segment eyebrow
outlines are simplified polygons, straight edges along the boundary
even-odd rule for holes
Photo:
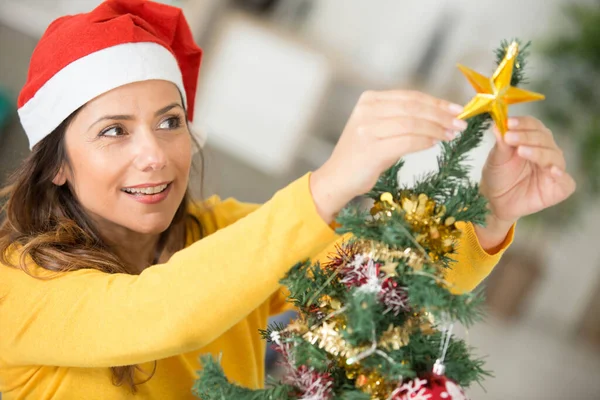
[[[135,116],[130,115],[117,114],[119,115],[106,115],[100,118],[90,125],[88,130],[92,128],[96,124],[102,121],[107,120],[135,120]],[[178,107],[183,109],[180,103],[175,102],[168,105],[158,110],[154,113],[154,117],[157,117],[169,111],[174,108]]]

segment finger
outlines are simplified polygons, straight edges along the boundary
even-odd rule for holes
[[[576,183],[571,175],[561,170],[557,167],[551,167],[551,173],[555,183],[559,186],[562,197],[559,201],[561,201],[567,198],[576,191]]]
[[[546,207],[550,207],[563,201],[573,194],[576,189],[576,182],[568,173],[561,171],[556,167],[551,167],[549,175],[548,173],[544,174],[546,184],[542,190],[547,202]]]
[[[417,91],[395,90],[384,90],[382,91],[369,91],[364,93],[365,99],[372,101],[400,100],[417,101],[444,109],[455,115],[459,114],[463,111],[464,107],[460,105]]]
[[[556,149],[550,149],[542,147],[518,146],[517,151],[519,156],[532,162],[544,168],[549,168],[554,166],[564,171],[566,167],[566,163],[562,152]]]
[[[415,117],[425,119],[438,124],[450,130],[464,131],[468,125],[466,121],[458,119],[452,113],[445,109],[429,104],[417,101],[391,99],[391,100],[383,102],[372,103],[364,108],[364,115],[380,119],[402,117]]]
[[[522,116],[520,117],[512,117],[508,119],[507,123],[509,130],[547,130],[550,132],[546,126],[538,119],[534,117],[530,116]]]
[[[400,158],[408,154],[428,149],[436,145],[438,141],[427,136],[411,135],[402,135],[388,138],[377,143],[375,150],[376,153],[384,163],[389,164],[395,162]]]
[[[501,134],[497,127],[493,125],[493,132],[496,138],[496,142],[494,148],[490,153],[488,157],[488,164],[492,166],[498,166],[502,165],[511,160],[514,155],[516,148],[508,145],[503,139]]]
[[[433,139],[446,141],[454,138],[456,133],[436,123],[423,119],[411,117],[402,117],[379,120],[371,124],[359,128],[359,135],[368,135],[380,139],[384,139],[404,135],[409,135],[426,136]]]
[[[504,141],[511,146],[517,146],[521,145],[535,147],[544,147],[557,149],[558,147],[553,138],[549,130],[546,129],[542,130],[535,129],[537,130],[523,130],[517,131],[509,130],[504,136]]]

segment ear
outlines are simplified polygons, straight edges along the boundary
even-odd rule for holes
[[[52,181],[55,185],[60,186],[64,185],[67,181],[67,177],[65,171],[64,165],[62,166],[61,166],[59,170],[55,176]]]

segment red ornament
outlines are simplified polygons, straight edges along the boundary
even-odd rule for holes
[[[336,269],[349,263],[353,260],[358,251],[358,247],[357,243],[348,243],[346,242],[341,245],[335,244],[335,253],[328,255],[329,260],[323,264],[323,267],[327,269]]]
[[[333,397],[332,388],[334,383],[332,378],[329,373],[320,373],[315,371],[307,366],[301,365],[292,376],[286,378],[286,383],[294,386],[302,392],[302,398],[311,399],[316,399],[329,400]]]
[[[399,286],[395,280],[391,278],[384,279],[382,286],[382,290],[379,294],[379,300],[384,304],[386,308],[384,313],[391,312],[396,316],[403,312],[409,312],[410,310],[408,299],[408,294],[404,288]]]
[[[468,398],[462,389],[458,384],[444,376],[439,376],[435,375],[430,378],[432,394],[433,395],[432,400],[436,399],[453,400],[468,400]]]
[[[375,282],[379,284],[378,276],[379,276],[381,264],[375,262],[374,260],[363,254],[356,254],[350,263],[348,263],[340,270],[341,279],[341,283],[345,284],[347,288],[358,287],[365,285],[370,282]]]
[[[394,391],[392,399],[395,400],[468,400],[468,398],[458,384],[444,376],[433,375],[425,379],[417,378],[404,384]]]

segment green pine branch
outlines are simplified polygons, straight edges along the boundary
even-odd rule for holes
[[[453,337],[450,341],[444,363],[446,367],[446,376],[456,382],[463,387],[467,388],[475,382],[479,383],[486,377],[492,376],[490,371],[484,370],[484,363],[482,359],[473,357],[473,349],[469,348],[463,340]],[[431,371],[436,360],[439,356],[442,336],[440,331],[428,336],[417,331],[415,334],[411,335],[409,344],[397,350],[392,351],[390,355],[396,359],[404,360],[411,365],[417,371]]]
[[[383,173],[381,175],[378,179],[374,187],[367,194],[367,196],[375,200],[379,199],[381,194],[386,192],[395,193],[398,189],[398,176],[399,172],[404,165],[404,160],[401,159],[395,164]]]
[[[515,66],[511,80],[511,86],[517,86],[528,83],[525,75],[525,71],[530,53],[531,41],[529,41],[523,45],[521,39],[515,38],[510,40],[503,40],[500,47],[495,51],[496,57],[496,64],[500,64],[506,54],[506,50],[511,42],[516,41],[519,45],[519,52],[516,59]]]
[[[385,317],[380,302],[378,301],[376,293],[366,293],[360,292],[354,289],[346,299],[348,308],[345,313],[346,319],[347,329],[343,331],[342,336],[352,347],[357,347],[366,343],[372,343],[377,337],[377,331]]]
[[[272,342],[271,336],[273,332],[280,332],[288,325],[281,323],[276,322],[271,324],[265,329],[260,329],[259,332],[261,336],[262,339],[268,342]]]
[[[385,223],[372,218],[367,211],[363,210],[358,206],[352,205],[342,210],[338,215],[337,220],[342,226],[336,230],[340,234],[351,233],[355,238],[378,241],[395,248],[404,248],[414,246],[416,241],[415,234],[411,229],[409,223],[405,220],[402,212],[395,210],[389,218],[386,218]]]
[[[415,193],[424,193],[438,202],[443,204],[452,196],[461,193],[456,190],[468,182],[469,167],[464,164],[468,159],[468,153],[480,144],[484,133],[490,127],[490,118],[487,114],[473,117],[469,120],[467,129],[454,140],[450,142],[442,142],[442,152],[437,159],[438,169],[437,173],[426,176],[424,179],[419,180],[411,190]]]
[[[484,316],[484,297],[482,291],[477,291],[460,295],[452,294],[447,288],[428,276],[418,275],[413,275],[409,279],[405,279],[405,284],[408,288],[409,303],[414,304],[417,309],[426,309],[434,316],[435,320],[449,319],[453,321],[457,321],[467,327],[471,326],[478,322],[482,321]]]
[[[194,394],[203,400],[223,400],[227,399],[236,400],[292,400],[297,399],[296,391],[293,387],[286,385],[278,385],[268,389],[254,390],[237,385],[228,381],[219,362],[209,355],[201,356],[202,370],[198,372],[200,377],[195,383],[192,390]]]
[[[329,355],[323,349],[308,342],[307,341],[297,337],[292,337],[289,341],[295,344],[291,349],[296,366],[297,367],[304,365],[313,369],[318,372],[329,372],[332,362]]]
[[[346,295],[347,290],[345,286],[334,279],[330,271],[326,270],[319,262],[312,263],[309,259],[303,262],[297,263],[286,275],[280,282],[287,287],[290,293],[289,300],[304,314],[309,316],[307,323],[312,324],[316,322],[311,311],[311,307],[317,305],[319,298],[325,295],[335,298],[341,298]]]

